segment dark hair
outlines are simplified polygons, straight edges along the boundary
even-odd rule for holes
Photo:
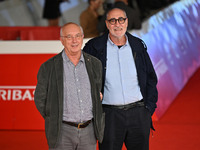
[[[107,11],[106,16],[106,20],[107,18],[109,13],[114,9],[118,9],[124,12],[125,17],[127,17],[127,15],[125,11],[125,10],[122,9],[117,7],[113,7]]]

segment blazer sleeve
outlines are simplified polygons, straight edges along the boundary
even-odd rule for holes
[[[34,99],[36,107],[44,119],[46,116],[46,108],[45,110],[46,106],[47,96],[48,88],[47,90],[48,85],[48,81],[47,70],[45,68],[44,63],[40,68],[38,72],[37,79],[37,84],[34,96]]]
[[[157,87],[157,77],[153,66],[149,56],[146,50],[145,52],[145,58],[147,66],[147,77],[146,90],[146,94],[147,102],[146,106],[151,113],[151,115],[154,113],[155,109],[157,106],[156,104],[158,99],[158,93],[156,85]]]

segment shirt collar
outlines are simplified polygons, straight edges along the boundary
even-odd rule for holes
[[[109,33],[108,36],[108,41],[113,47],[115,45],[112,41],[109,36]],[[122,46],[127,46],[128,44],[128,38],[126,34],[125,35],[126,39],[126,43]]]
[[[66,62],[71,62],[71,61],[67,55],[66,54],[64,49],[62,53],[63,61]],[[84,62],[84,59],[82,49],[81,51],[81,56],[79,62]]]

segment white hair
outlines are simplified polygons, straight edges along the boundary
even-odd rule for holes
[[[62,36],[62,34],[63,28],[71,24],[77,25],[80,29],[82,34],[84,34],[83,29],[81,26],[75,23],[71,22],[68,23],[64,25],[60,28],[60,36]]]

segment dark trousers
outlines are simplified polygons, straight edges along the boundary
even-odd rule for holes
[[[148,150],[149,148],[149,136],[151,124],[151,115],[149,111],[143,106],[142,107],[136,106],[136,107],[126,110],[119,109],[113,108],[107,108],[105,107],[103,108],[106,114],[105,121],[105,129],[103,142],[100,144],[99,142],[99,150],[121,150],[124,142],[127,149],[128,150]]]

